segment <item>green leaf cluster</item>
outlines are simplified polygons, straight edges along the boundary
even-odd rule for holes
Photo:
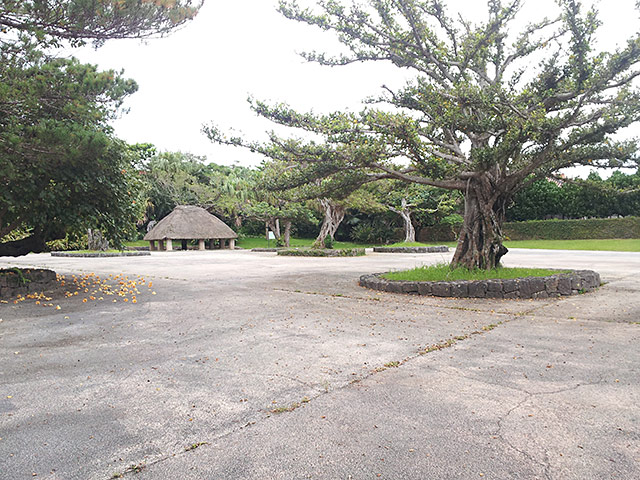
[[[93,65],[83,64],[72,58],[55,58],[52,49],[65,43],[76,46],[93,39],[98,46],[107,39],[162,35],[177,27],[196,14],[201,3],[189,0],[63,0],[54,2],[34,0],[0,0],[0,163],[0,255],[22,255],[32,251],[42,251],[47,241],[64,238],[67,232],[93,228],[101,229],[116,247],[133,234],[135,222],[141,215],[143,205],[140,194],[143,185],[138,167],[141,152],[114,137],[109,121],[121,114],[123,101],[138,89],[134,81],[123,77],[122,72],[100,71]],[[7,237],[16,230],[25,233],[22,239]]]

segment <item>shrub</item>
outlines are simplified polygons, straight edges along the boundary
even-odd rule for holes
[[[47,243],[47,250],[52,251],[59,251],[82,250],[87,249],[88,245],[88,238],[87,234],[81,234],[70,232],[72,233],[67,233],[64,239],[54,240]]]
[[[324,244],[326,249],[333,249],[334,247],[334,242],[333,238],[329,235],[327,235],[324,240]]]
[[[533,220],[521,222],[505,222],[504,227],[504,234],[508,240],[567,240],[590,239],[621,239],[640,238],[640,217],[625,217],[621,218],[566,220]],[[437,241],[454,241],[462,225],[458,225],[445,226],[439,225],[422,229],[419,233],[418,240],[425,243]]]
[[[388,243],[398,237],[398,229],[392,225],[387,223],[372,221],[363,221],[354,226],[351,231],[350,236],[351,240],[357,243],[372,244],[383,244]]]
[[[522,222],[510,222],[505,224],[505,235],[511,240],[533,240],[537,239],[558,240],[597,239],[617,239],[640,238],[640,217],[626,217],[624,218],[568,220],[538,220]]]

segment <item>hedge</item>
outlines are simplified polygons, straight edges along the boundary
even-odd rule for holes
[[[570,220],[536,220],[520,222],[508,222],[504,224],[504,234],[510,240],[534,240],[538,239],[553,240],[602,239],[621,239],[640,238],[640,217],[625,217],[623,218]],[[418,238],[422,242],[445,241],[455,241],[455,236],[452,231],[458,232],[462,225],[457,225],[452,228],[448,225],[423,228],[420,232]]]
[[[623,218],[571,220],[544,220],[520,222],[510,222],[505,224],[505,235],[511,240],[533,240],[537,239],[560,240],[593,239],[619,239],[640,238],[640,217],[625,217]]]

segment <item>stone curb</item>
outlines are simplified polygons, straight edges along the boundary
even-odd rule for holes
[[[382,253],[444,253],[449,252],[449,247],[445,246],[432,246],[426,247],[373,247],[373,252]]]
[[[423,282],[387,280],[381,277],[384,273],[362,275],[359,280],[359,285],[367,288],[394,293],[400,293],[441,297],[474,298],[523,299],[534,299],[576,295],[594,290],[601,285],[600,275],[596,271],[586,270],[577,270],[572,272],[543,277],[532,277],[512,279],[495,279],[479,281]]]
[[[278,248],[263,248],[259,247],[257,248],[253,248],[252,247],[251,252],[275,252],[279,251],[282,247]]]
[[[324,257],[353,257],[366,255],[366,252],[364,248],[353,248],[351,249],[320,249],[322,250],[314,249],[284,249],[276,251],[278,256],[300,256],[321,258]]]
[[[152,254],[148,251],[125,251],[121,252],[107,252],[85,253],[63,252],[51,252],[51,257],[82,257],[86,258],[109,257],[116,257],[139,256],[148,256]]]
[[[21,269],[22,275],[27,282],[26,284],[22,284],[19,275],[15,274],[6,274],[0,275],[0,298],[6,299],[21,295],[49,290],[56,286],[57,277],[54,271],[46,269]]]

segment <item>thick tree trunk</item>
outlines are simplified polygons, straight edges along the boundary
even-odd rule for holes
[[[416,234],[415,229],[412,223],[410,212],[403,211],[400,215],[401,215],[404,223],[405,235],[404,242],[416,242]]]
[[[337,230],[345,215],[345,208],[332,202],[331,200],[325,198],[319,200],[321,207],[324,212],[323,222],[318,236],[313,245],[316,248],[324,248],[325,246],[324,241],[328,234],[333,240]]]
[[[400,215],[403,220],[404,224],[404,228],[405,236],[404,242],[415,242],[416,234],[415,228],[412,223],[411,214],[408,202],[403,198],[401,202],[401,208],[397,209],[393,207],[387,207],[392,211]]]
[[[268,236],[268,232],[269,228],[273,233],[277,241],[281,238],[281,233],[280,228],[279,219],[271,219],[266,222],[267,224],[267,238]]]
[[[88,229],[88,250],[104,251],[108,250],[109,246],[109,242],[104,237],[101,231],[97,229]]]
[[[286,248],[290,247],[290,238],[292,223],[290,220],[285,220],[284,223],[284,231],[283,235],[284,245]]]
[[[474,179],[469,181],[469,185],[465,194],[465,209],[463,226],[459,236],[456,250],[451,263],[452,267],[465,267],[471,269],[491,269],[499,266],[500,260],[508,251],[502,244],[503,239],[502,228],[505,217],[505,211],[508,199],[508,195],[496,195],[496,190],[486,178],[478,180]]]

